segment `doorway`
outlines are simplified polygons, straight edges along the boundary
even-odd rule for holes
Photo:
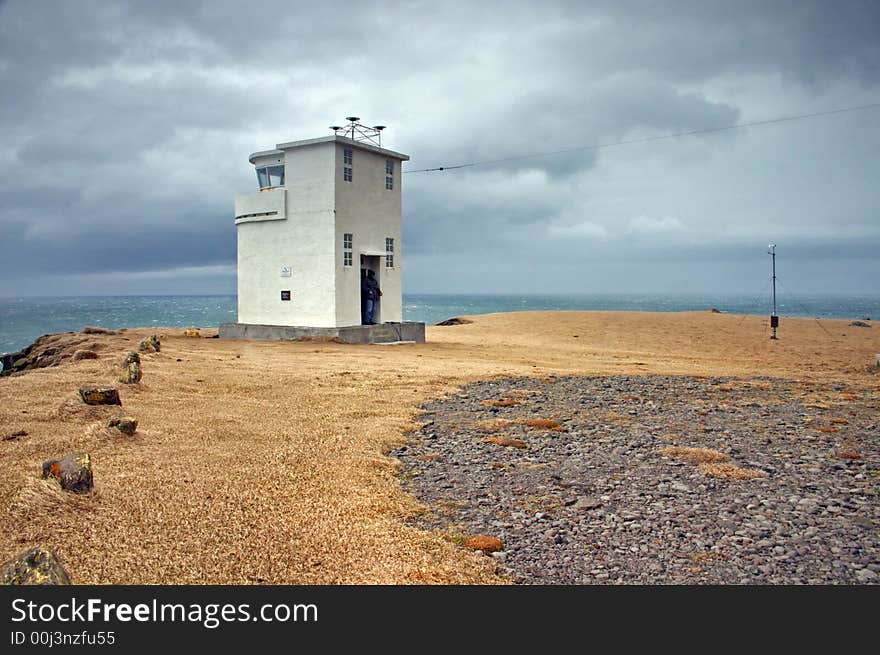
[[[366,325],[367,319],[366,312],[365,281],[368,275],[368,271],[371,271],[381,290],[381,256],[377,255],[369,255],[361,254],[360,258],[361,272],[361,291],[360,295],[361,315],[361,323]],[[382,323],[381,314],[381,298],[379,297],[373,301],[372,323],[377,324]]]

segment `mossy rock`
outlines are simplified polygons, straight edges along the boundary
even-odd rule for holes
[[[57,558],[49,551],[40,547],[35,547],[0,565],[0,583],[7,585],[67,585],[71,584],[69,576]]]
[[[138,422],[135,418],[127,416],[112,417],[108,422],[108,427],[115,428],[124,434],[131,436],[136,432],[138,426]]]
[[[80,396],[85,403],[89,405],[121,405],[121,401],[117,389],[113,387],[84,386],[79,389]]]
[[[84,452],[71,453],[60,460],[48,460],[42,464],[42,477],[46,478],[51,477],[58,479],[63,489],[76,493],[87,493],[93,489],[93,478],[90,455]]]

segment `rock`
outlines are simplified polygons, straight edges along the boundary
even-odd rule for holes
[[[713,307],[708,310],[710,314],[711,313],[718,314],[722,313],[721,311],[716,308]]]
[[[120,417],[113,417],[108,422],[108,427],[114,428],[114,427],[124,434],[131,436],[137,431],[138,422],[135,418],[128,416],[122,416]]]
[[[199,330],[196,328],[186,328],[183,333],[183,337],[200,338],[201,336]]]
[[[880,369],[880,354],[876,354],[874,360],[874,367]]]
[[[145,339],[140,342],[138,350],[143,353],[154,352],[159,352],[161,348],[161,344],[159,339],[155,334],[150,337]]]
[[[850,322],[849,326],[870,328],[871,327],[869,324],[862,321],[857,320],[855,321]]]
[[[484,535],[477,535],[469,538],[464,541],[464,546],[473,550],[480,550],[487,554],[503,550],[502,542],[497,538]]]
[[[112,330],[99,327],[89,326],[85,326],[81,331],[82,334],[114,335],[118,333]]]
[[[579,511],[589,511],[600,507],[604,504],[602,502],[594,499],[584,498],[580,498],[574,503],[573,508]]]
[[[19,430],[12,433],[3,436],[2,441],[12,441],[17,440],[21,437],[28,435],[28,432],[24,430]]]
[[[435,326],[452,326],[465,324],[469,324],[473,322],[471,320],[458,317],[454,317],[437,323],[436,322]]]
[[[71,453],[60,460],[48,460],[42,464],[42,478],[54,477],[59,480],[63,489],[77,493],[84,493],[90,491],[93,486],[93,479],[90,456],[84,452]]]
[[[121,363],[122,370],[119,381],[125,384],[131,384],[138,383],[142,377],[141,364],[140,356],[135,352],[129,352]]]
[[[51,552],[40,547],[35,547],[0,565],[0,584],[9,585],[67,585],[71,584],[69,576],[59,561]]]
[[[98,355],[95,351],[91,350],[76,350],[73,354],[72,359],[76,361],[81,360],[89,360],[98,359]]]
[[[121,405],[121,401],[117,389],[113,387],[84,386],[79,389],[80,396],[85,403],[89,405]]]

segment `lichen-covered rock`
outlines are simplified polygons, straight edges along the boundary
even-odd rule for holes
[[[57,558],[49,551],[40,547],[35,547],[0,565],[0,583],[7,585],[67,585],[71,584],[69,576]]]
[[[145,353],[154,352],[159,352],[161,348],[161,344],[159,339],[156,335],[152,335],[152,336],[148,338],[141,341],[138,348],[139,352]]]
[[[137,431],[138,422],[135,418],[127,416],[123,416],[119,417],[113,417],[108,422],[108,427],[115,428],[124,434],[128,435],[132,435]]]
[[[91,350],[81,350],[83,349],[74,351],[72,358],[74,360],[87,360],[98,359],[98,355],[95,351]]]
[[[140,356],[135,352],[129,352],[122,361],[121,366],[121,374],[119,380],[125,384],[133,384],[139,382],[142,376]]]
[[[91,405],[122,405],[117,389],[112,387],[84,386],[79,389],[80,396],[85,403]]]
[[[200,334],[199,329],[195,328],[185,328],[182,336],[188,337],[195,338],[200,338]]]
[[[63,489],[77,493],[84,493],[90,491],[93,486],[93,479],[90,455],[84,452],[71,453],[60,460],[48,460],[42,464],[42,477],[46,478],[51,477],[58,479]]]

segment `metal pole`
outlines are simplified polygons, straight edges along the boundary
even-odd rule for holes
[[[768,253],[771,255],[771,301],[772,307],[771,322],[772,334],[771,339],[777,339],[777,333],[778,319],[776,301],[776,284],[775,261],[775,244],[770,244]]]

